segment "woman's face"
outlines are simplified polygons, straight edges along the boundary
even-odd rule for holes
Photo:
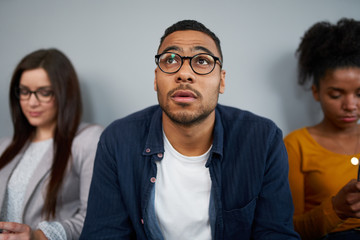
[[[313,95],[316,100],[320,102],[324,115],[324,122],[329,123],[338,128],[342,128],[342,129],[356,126],[360,115],[360,68],[356,67],[349,67],[345,68],[340,68],[327,72],[325,76],[319,81],[319,88],[313,87]]]
[[[22,111],[31,125],[37,128],[37,130],[48,130],[53,131],[56,125],[57,109],[56,102],[52,88],[51,83],[46,71],[42,68],[38,68],[36,69],[24,71],[20,79],[19,88],[19,99]],[[29,91],[35,92],[37,93],[30,93]]]

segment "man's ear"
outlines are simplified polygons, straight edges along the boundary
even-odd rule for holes
[[[156,68],[154,72],[155,72],[154,85],[154,90],[157,91],[157,79],[156,75],[157,75],[158,68]]]
[[[226,72],[225,70],[221,70],[220,76],[220,80],[219,93],[223,94],[225,91],[225,78]]]

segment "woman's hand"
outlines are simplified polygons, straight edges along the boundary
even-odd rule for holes
[[[359,182],[354,179],[353,179],[344,186],[337,194],[332,200],[333,207],[335,211],[340,218],[344,220],[348,218],[360,218],[360,182]]]
[[[44,234],[41,230],[35,230],[33,231],[28,225],[14,222],[0,222],[0,227],[3,231],[0,235],[0,240],[47,240],[46,236]]]

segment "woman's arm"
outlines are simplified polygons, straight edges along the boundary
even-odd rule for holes
[[[322,202],[322,204],[305,213],[305,174],[301,171],[302,154],[297,142],[298,141],[292,141],[285,138],[285,144],[288,152],[289,168],[289,181],[293,199],[294,207],[294,214],[293,221],[295,230],[301,235],[302,239],[318,239],[330,232],[341,223],[343,222],[336,214],[332,206],[331,197]]]

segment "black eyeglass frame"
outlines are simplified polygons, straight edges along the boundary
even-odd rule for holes
[[[40,102],[48,103],[54,98],[55,94],[53,90],[48,90],[51,92],[51,96],[50,96],[49,100],[45,101],[40,100],[37,94],[42,90],[44,90],[45,89],[41,89],[41,88],[34,91],[32,91],[28,89],[25,90],[27,90],[29,95],[28,94],[28,98],[24,99],[21,99],[21,95],[20,93],[21,89],[22,88],[18,87],[16,88],[15,89],[15,96],[20,100],[28,100],[30,99],[32,94],[34,94],[37,100]]]
[[[200,53],[193,56],[192,57],[188,56],[182,56],[176,53],[172,52],[163,52],[163,53],[155,55],[155,62],[156,64],[162,72],[169,74],[171,74],[175,73],[179,71],[183,65],[184,61],[184,59],[189,59],[189,63],[191,68],[196,74],[201,75],[206,75],[211,73],[215,68],[217,61],[219,64],[221,69],[222,67],[222,63],[219,57],[213,56],[212,54],[206,53]],[[199,73],[196,71],[194,69],[192,65],[192,59],[200,55],[207,55],[212,57],[214,61],[214,65],[212,69],[207,73]],[[164,54],[174,54],[180,57],[181,61],[181,63],[179,67],[176,71],[172,72],[167,72],[163,70],[160,66],[160,60],[159,62],[160,57]]]

